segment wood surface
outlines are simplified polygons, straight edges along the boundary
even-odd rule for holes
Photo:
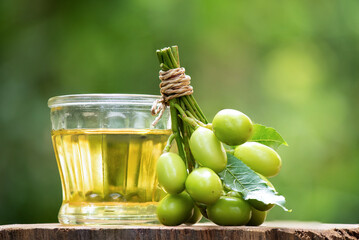
[[[0,240],[19,239],[30,240],[37,239],[48,239],[55,240],[59,239],[63,240],[74,239],[88,240],[97,239],[158,239],[162,240],[173,239],[221,239],[249,239],[289,239],[359,239],[359,224],[324,224],[312,222],[268,222],[261,226],[257,227],[248,227],[244,226],[238,227],[224,227],[211,224],[197,224],[193,226],[189,226],[183,225],[175,227],[168,227],[160,225],[134,226],[119,225],[105,226],[77,226],[63,225],[55,223],[47,224],[20,224],[4,225],[0,226]]]

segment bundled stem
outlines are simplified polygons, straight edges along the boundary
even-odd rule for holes
[[[195,162],[194,160],[189,147],[189,139],[194,129],[200,126],[205,126],[208,122],[205,116],[196,101],[192,94],[173,99],[169,101],[172,125],[172,130],[174,135],[171,140],[176,139],[177,146],[179,154],[186,163],[186,164],[190,172],[194,167]],[[180,64],[178,48],[177,46],[173,46],[157,50],[156,52],[160,65],[161,71],[167,71],[171,69],[175,69],[180,67]],[[169,151],[169,147],[166,146],[165,151]]]

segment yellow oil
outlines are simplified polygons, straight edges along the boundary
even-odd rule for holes
[[[61,223],[101,223],[105,224],[134,222],[145,222],[155,220],[155,204],[162,198],[163,192],[158,186],[155,167],[157,159],[161,155],[171,130],[129,129],[76,129],[74,130],[56,130],[52,132],[52,139],[60,171],[63,193],[63,204],[58,215]]]

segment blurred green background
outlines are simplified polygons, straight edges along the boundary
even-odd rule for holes
[[[269,215],[269,220],[293,220],[350,223],[359,223],[359,123],[359,2],[354,0],[338,1],[227,1],[201,0],[187,1],[143,0],[121,1],[78,1],[15,0],[0,2],[0,192],[0,224],[17,223],[57,222],[57,215],[61,202],[61,185],[50,136],[51,127],[47,102],[48,98],[57,95],[80,93],[136,93],[159,94],[158,65],[155,49],[175,44],[179,44],[181,63],[191,76],[196,98],[210,119],[222,108],[233,108],[245,112],[255,122],[276,128],[290,145],[279,149],[284,164],[280,175],[271,179],[278,191],[287,197],[287,206],[293,209],[293,213],[286,213],[276,206]]]

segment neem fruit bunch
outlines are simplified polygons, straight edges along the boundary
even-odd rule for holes
[[[258,226],[263,223],[269,210],[275,205],[279,206],[288,211],[284,206],[285,198],[278,194],[271,182],[267,179],[278,174],[282,165],[281,158],[275,150],[282,144],[287,145],[283,139],[274,129],[258,124],[254,124],[248,116],[237,110],[225,109],[218,112],[210,124],[193,96],[193,90],[190,85],[190,78],[180,66],[178,47],[174,46],[157,50],[157,54],[160,64],[161,93],[162,97],[161,101],[155,103],[152,113],[160,115],[166,106],[170,107],[172,130],[172,134],[169,138],[163,153],[157,161],[157,169],[158,182],[167,194],[159,203],[157,209],[157,215],[160,222],[165,225],[172,226],[183,224],[194,224],[201,220],[202,216],[219,225],[229,225],[233,226],[246,225]],[[179,153],[170,152],[171,145],[175,139]]]

